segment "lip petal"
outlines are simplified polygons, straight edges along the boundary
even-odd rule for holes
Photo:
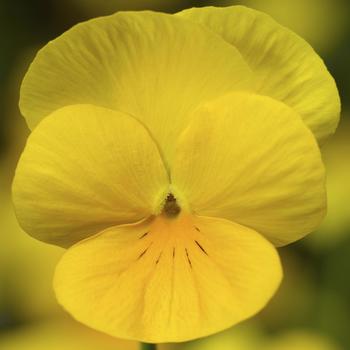
[[[263,308],[278,288],[282,275],[280,261],[276,250],[267,240],[253,230],[223,219],[193,216],[182,213],[174,219],[160,216],[135,225],[125,225],[110,228],[73,246],[65,253],[56,270],[54,285],[58,300],[68,312],[79,321],[91,327],[116,337],[156,343],[184,341],[208,335],[225,329],[253,315]]]

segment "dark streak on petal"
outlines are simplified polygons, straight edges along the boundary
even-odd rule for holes
[[[138,238],[140,239],[144,238],[147,234],[148,235],[149,232],[144,233],[141,237]]]
[[[158,258],[155,263],[158,264],[160,259],[162,255],[162,252],[161,252]]]
[[[207,255],[209,254],[205,251],[205,250],[196,239],[195,242],[197,245],[202,251],[204,253]]]
[[[139,256],[137,259],[138,260],[144,255],[153,243],[153,241]]]
[[[192,264],[190,259],[189,256],[187,248],[185,248],[186,254],[188,261],[189,264],[192,270]]]

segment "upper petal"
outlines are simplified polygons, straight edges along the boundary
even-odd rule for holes
[[[340,100],[335,82],[322,61],[309,44],[290,30],[280,25],[267,15],[258,11],[241,6],[233,6],[222,8],[209,7],[203,8],[195,8],[183,11],[177,15],[202,24],[219,34],[228,42],[237,47],[253,71],[255,82],[255,90],[261,94],[265,94],[281,101],[294,108],[300,115],[306,124],[313,132],[318,141],[322,142],[335,131],[339,120],[340,106]]]
[[[166,161],[171,157],[174,142],[178,135],[188,122],[189,114],[201,101],[218,96],[233,89],[247,87],[251,72],[238,51],[217,35],[200,25],[169,15],[152,12],[121,12],[111,16],[99,18],[77,25],[43,48],[37,55],[24,79],[21,91],[20,108],[30,127],[34,128],[40,120],[56,109],[69,104],[89,103],[123,111],[133,115],[146,126],[157,141]]]
[[[167,219],[161,216],[136,225],[126,225],[111,228],[72,247],[65,253],[56,270],[54,285],[58,301],[78,320],[89,326],[117,337],[132,339],[149,342],[178,342],[205,336],[227,328],[255,314],[265,305],[275,292],[280,282],[282,274],[278,253],[270,243],[255,231],[222,219],[181,215],[176,218]]]
[[[138,121],[123,113],[109,110],[104,108],[85,105],[76,105],[59,109],[46,118],[31,134],[17,167],[13,185],[13,199],[18,220],[26,232],[43,241],[64,246],[68,246],[107,227],[122,223],[134,222],[155,213],[166,195],[168,188],[168,177],[157,148],[147,132]]]
[[[252,228],[264,235],[275,244],[282,245],[300,238],[314,229],[319,224],[325,213],[325,173],[318,146],[312,134],[293,110],[282,103],[267,97],[251,94],[233,93],[199,107],[195,112],[190,126],[185,130],[180,138],[171,174],[173,192],[180,204],[200,215],[223,217]]]

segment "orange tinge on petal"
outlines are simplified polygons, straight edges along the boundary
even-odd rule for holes
[[[133,339],[149,342],[183,341],[208,335],[229,327],[259,311],[267,302],[277,289],[282,275],[278,254],[272,244],[253,230],[223,219],[196,216],[182,212],[174,216],[160,215],[134,225],[125,225],[113,227],[70,248],[59,263],[55,278],[55,288],[59,302],[80,321],[92,327],[117,337]]]

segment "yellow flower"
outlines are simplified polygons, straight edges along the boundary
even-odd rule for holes
[[[69,248],[58,265],[54,285],[59,302],[79,321],[114,336],[151,342],[183,341],[207,335],[229,327],[255,314],[268,302],[280,283],[282,272],[275,245],[280,246],[300,238],[314,229],[325,214],[324,171],[316,138],[321,142],[335,130],[338,121],[339,100],[335,83],[320,59],[304,41],[263,14],[243,7],[231,7],[226,9],[206,8],[189,10],[176,15],[147,12],[125,12],[79,24],[42,49],[30,67],[22,85],[20,107],[33,131],[19,162],[13,185],[13,197],[19,221],[27,233],[41,240]]]

